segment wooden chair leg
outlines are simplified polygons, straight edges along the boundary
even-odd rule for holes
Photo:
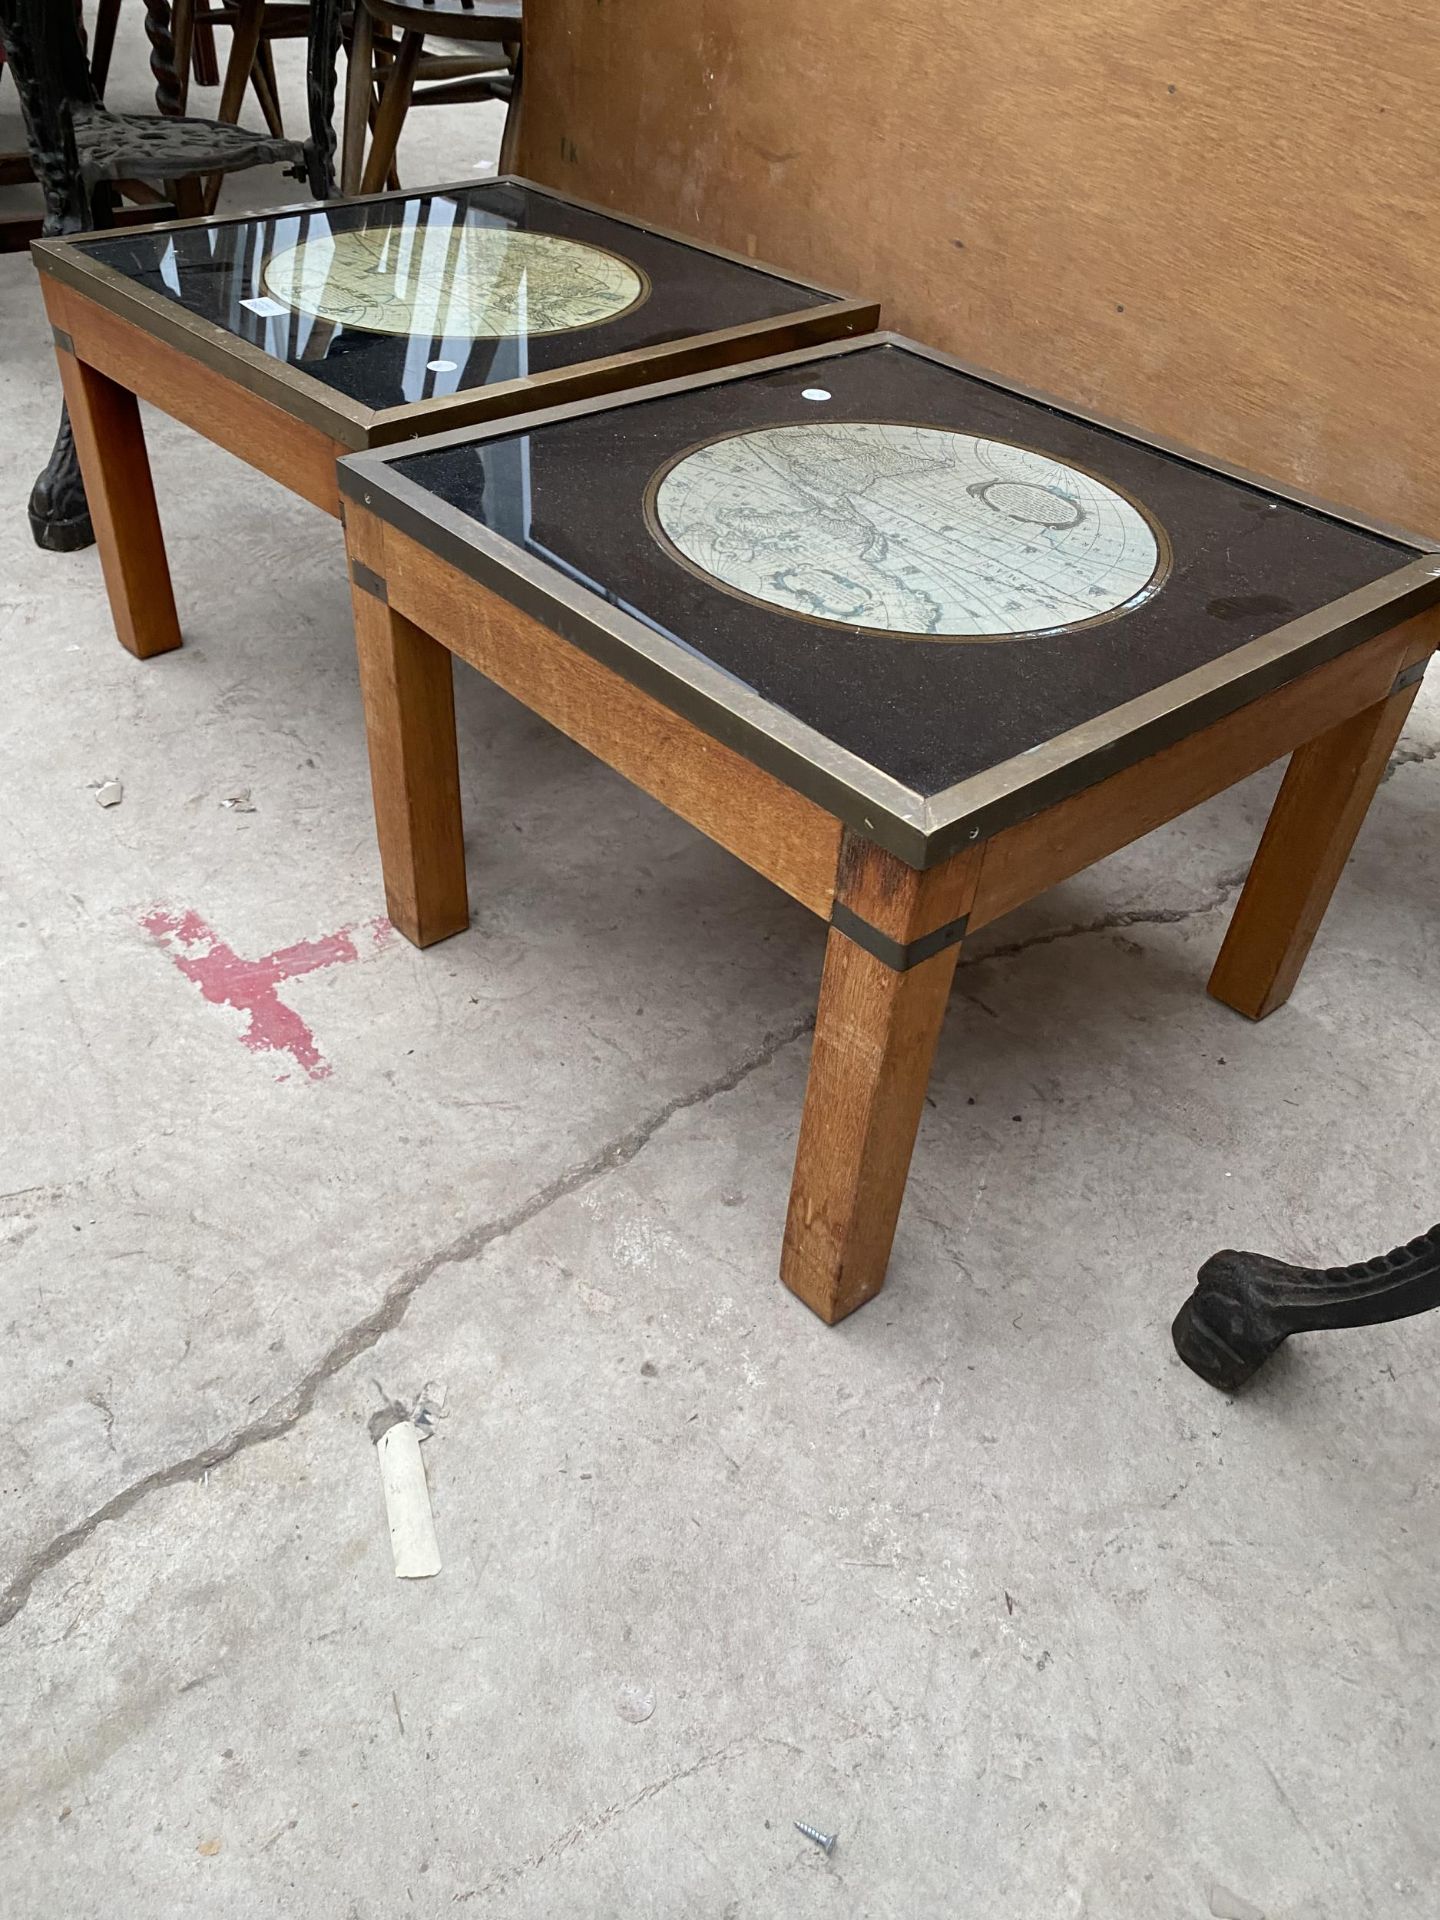
[[[209,19],[209,0],[197,0],[192,45],[192,64],[194,81],[199,87],[212,87],[220,85],[220,73],[214,28]]]
[[[197,176],[189,176],[166,183],[166,192],[178,218],[185,219],[201,217],[207,210],[204,182]]]
[[[219,104],[214,118],[226,124],[237,125],[247,89],[251,84],[262,32],[265,0],[241,0],[232,33],[232,42]],[[225,176],[217,174],[209,179],[205,191],[203,212],[213,214]]]
[[[1257,1022],[1283,1004],[1291,994],[1419,687],[1417,679],[1298,749],[1292,757],[1209,982],[1209,992],[1217,999]]]
[[[498,172],[503,175],[519,171],[523,105],[523,51],[517,48],[512,69],[511,92],[498,159]]]
[[[371,146],[362,175],[361,194],[367,194],[380,191],[390,173],[409,106],[425,35],[421,32],[407,30],[402,38],[398,54],[384,78]]]
[[[374,34],[373,19],[367,7],[360,0],[356,7],[347,65],[341,167],[341,193],[351,197],[359,192],[364,167],[366,139],[370,124],[374,95]]]
[[[136,396],[59,346],[57,357],[115,626],[121,643],[137,658],[147,658],[179,648],[181,635]]]
[[[188,111],[190,82],[192,73],[194,34],[197,0],[176,0],[170,10],[174,47],[173,71],[175,84],[179,91],[177,110],[182,115]]]
[[[112,59],[120,8],[120,0],[99,0],[91,49],[91,81],[97,95],[103,99]]]
[[[372,20],[373,38],[373,81],[368,123],[368,135],[373,141],[379,104],[399,50],[400,42],[391,29]],[[392,156],[385,180],[385,189],[390,192],[400,192],[401,184],[396,159]]]
[[[252,81],[257,100],[269,131],[276,138],[284,138],[284,127],[272,43],[263,34],[257,45]]]
[[[393,925],[417,946],[426,947],[465,929],[469,920],[455,726],[451,654],[435,639],[392,610],[383,596],[383,535],[379,524],[350,505],[346,514],[355,624],[376,822],[388,912]]]
[[[781,1278],[820,1318],[832,1325],[872,1298],[883,1285],[933,1058],[960,949],[958,932],[973,898],[982,860],[979,851],[966,851],[942,866],[919,874],[871,843],[846,835],[838,873],[836,921],[829,934],[782,1256]],[[897,969],[895,951],[948,924],[952,941],[915,964]],[[879,957],[860,941],[872,927],[892,946],[889,959]]]
[[[231,126],[238,123],[247,89],[250,85],[263,27],[264,0],[241,0],[233,28],[230,52],[226,66],[220,101],[214,117]]]

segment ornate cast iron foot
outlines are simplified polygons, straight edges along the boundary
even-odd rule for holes
[[[29,502],[29,519],[36,544],[46,550],[61,552],[75,551],[94,545],[95,538],[67,411],[62,409],[61,423],[49,463],[36,480]]]
[[[1172,1334],[1179,1357],[1206,1382],[1231,1393],[1243,1386],[1291,1334],[1362,1326],[1406,1318],[1440,1307],[1440,1231],[1439,1227],[1371,1262],[1320,1270],[1297,1267],[1263,1255],[1226,1250],[1209,1258],[1199,1270],[1196,1289],[1175,1318]]]

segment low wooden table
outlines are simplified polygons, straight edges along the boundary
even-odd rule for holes
[[[502,418],[544,403],[626,388],[767,351],[856,334],[875,324],[878,308],[512,178],[293,207],[242,219],[209,219],[41,242],[34,246],[117,631],[124,645],[141,659],[178,648],[181,637],[137,403],[144,399],[331,513],[338,513],[337,458],[464,423]]]
[[[847,1315],[882,1287],[933,1053],[962,939],[1006,912],[1293,750],[1290,767],[1209,985],[1216,997],[1257,1019],[1288,997],[1440,632],[1440,552],[1127,429],[1105,424],[890,335],[672,381],[624,399],[596,399],[342,463],[341,476],[381,855],[391,920],[419,945],[446,938],[468,924],[450,664],[457,655],[830,922],[782,1264],[784,1282],[828,1323]]]

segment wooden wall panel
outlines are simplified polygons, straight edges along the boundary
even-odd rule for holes
[[[1440,181],[1434,123],[1440,94],[1440,9],[1427,0],[1189,0],[842,0],[530,0],[524,169],[543,181],[883,299],[886,323],[963,355],[1399,523],[1440,534]]]

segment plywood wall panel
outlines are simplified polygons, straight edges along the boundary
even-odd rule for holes
[[[1434,127],[1440,93],[1440,9],[1423,0],[1026,0],[530,0],[524,169],[544,181],[885,300],[886,323],[1013,375],[1390,519],[1440,533],[1440,165]]]

